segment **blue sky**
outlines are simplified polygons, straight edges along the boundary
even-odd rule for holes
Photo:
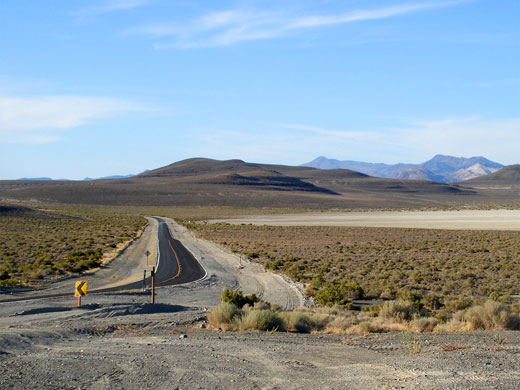
[[[389,0],[181,1],[159,0],[7,0],[0,2],[0,179],[45,176],[76,179],[142,172],[192,156],[299,165],[323,154],[331,158],[378,162],[423,162],[438,153],[462,156],[481,155],[505,164],[520,163],[520,0]]]

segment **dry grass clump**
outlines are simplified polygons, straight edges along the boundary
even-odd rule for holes
[[[375,321],[363,321],[346,329],[346,333],[348,334],[363,335],[370,333],[380,333],[384,330],[383,329],[378,322],[377,324]]]
[[[354,316],[350,315],[351,316],[345,315],[339,316],[334,316],[328,321],[323,329],[324,333],[335,334],[341,334],[346,333],[349,328],[353,327],[356,321]]]
[[[310,314],[300,311],[295,311],[289,312],[282,313],[282,317],[286,325],[286,330],[303,333],[309,333],[312,331],[319,330],[323,327],[323,323],[319,321],[319,316],[314,314]]]
[[[285,323],[280,316],[276,313],[272,311],[268,310],[250,310],[245,312],[240,318],[238,325],[239,330],[249,330],[272,331],[285,331]]]
[[[210,310],[207,318],[211,328],[225,331],[234,330],[253,330],[270,331],[274,330],[281,331],[285,330],[285,322],[277,313],[270,310],[261,309],[257,310],[250,307],[244,310],[239,309],[236,305],[227,302],[223,302]]]
[[[243,312],[236,305],[226,302],[222,302],[222,303],[211,309],[207,317],[210,326],[216,329],[229,330],[235,319],[240,317]]]

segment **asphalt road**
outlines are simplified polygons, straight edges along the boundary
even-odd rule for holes
[[[158,238],[159,256],[155,279],[157,287],[162,286],[182,284],[198,280],[204,277],[206,273],[200,264],[186,248],[177,240],[172,237],[166,223],[160,218],[155,218],[159,221],[158,234]],[[104,289],[97,289],[91,291],[94,292],[111,292],[116,291],[142,288],[142,281],[138,281],[120,286]],[[146,286],[151,287],[151,276],[146,277]]]
[[[198,280],[204,277],[206,273],[204,269],[189,251],[177,240],[172,237],[167,225],[164,220],[160,218],[156,218],[159,223],[158,232],[158,240],[159,256],[155,279],[157,287],[187,283]],[[101,288],[89,290],[88,294],[120,291],[124,290],[141,289],[143,286],[142,280],[110,288]],[[37,296],[33,295],[28,295],[24,297],[15,297],[7,299],[0,299],[0,302],[11,301],[17,301],[42,298],[50,298],[66,296],[70,296],[72,294],[46,294],[42,290]],[[151,287],[151,276],[148,272],[148,276],[145,281],[147,287]]]

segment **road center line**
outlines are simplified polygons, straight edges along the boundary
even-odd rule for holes
[[[181,271],[181,265],[177,254],[173,247],[171,242],[169,238],[168,241],[168,242],[171,249],[174,255],[177,262],[178,267],[178,271],[176,275],[170,278],[165,280],[158,283],[158,285],[163,284],[167,282],[175,279],[180,275]]]

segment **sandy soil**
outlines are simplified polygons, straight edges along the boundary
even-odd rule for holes
[[[295,214],[263,215],[231,219],[212,220],[208,222],[220,222],[236,224],[272,225],[285,226],[351,226],[384,227],[413,228],[487,230],[520,230],[520,210],[463,210],[461,211],[428,211],[376,212],[356,212],[340,213],[330,212]]]
[[[399,333],[366,336],[283,334],[249,332],[223,333],[204,329],[208,307],[218,302],[222,287],[239,287],[248,292],[256,292],[289,308],[302,303],[298,287],[245,261],[241,269],[239,258],[211,243],[197,239],[182,227],[168,220],[173,233],[201,262],[208,273],[206,279],[186,285],[158,288],[156,305],[149,304],[149,293],[141,292],[91,294],[84,298],[82,307],[75,309],[75,298],[46,299],[0,304],[0,389],[137,389],[149,388],[166,389],[392,389],[519,389],[520,332],[484,332],[420,335],[421,352],[413,356]],[[500,333],[505,343],[497,344],[492,340],[495,333]]]

